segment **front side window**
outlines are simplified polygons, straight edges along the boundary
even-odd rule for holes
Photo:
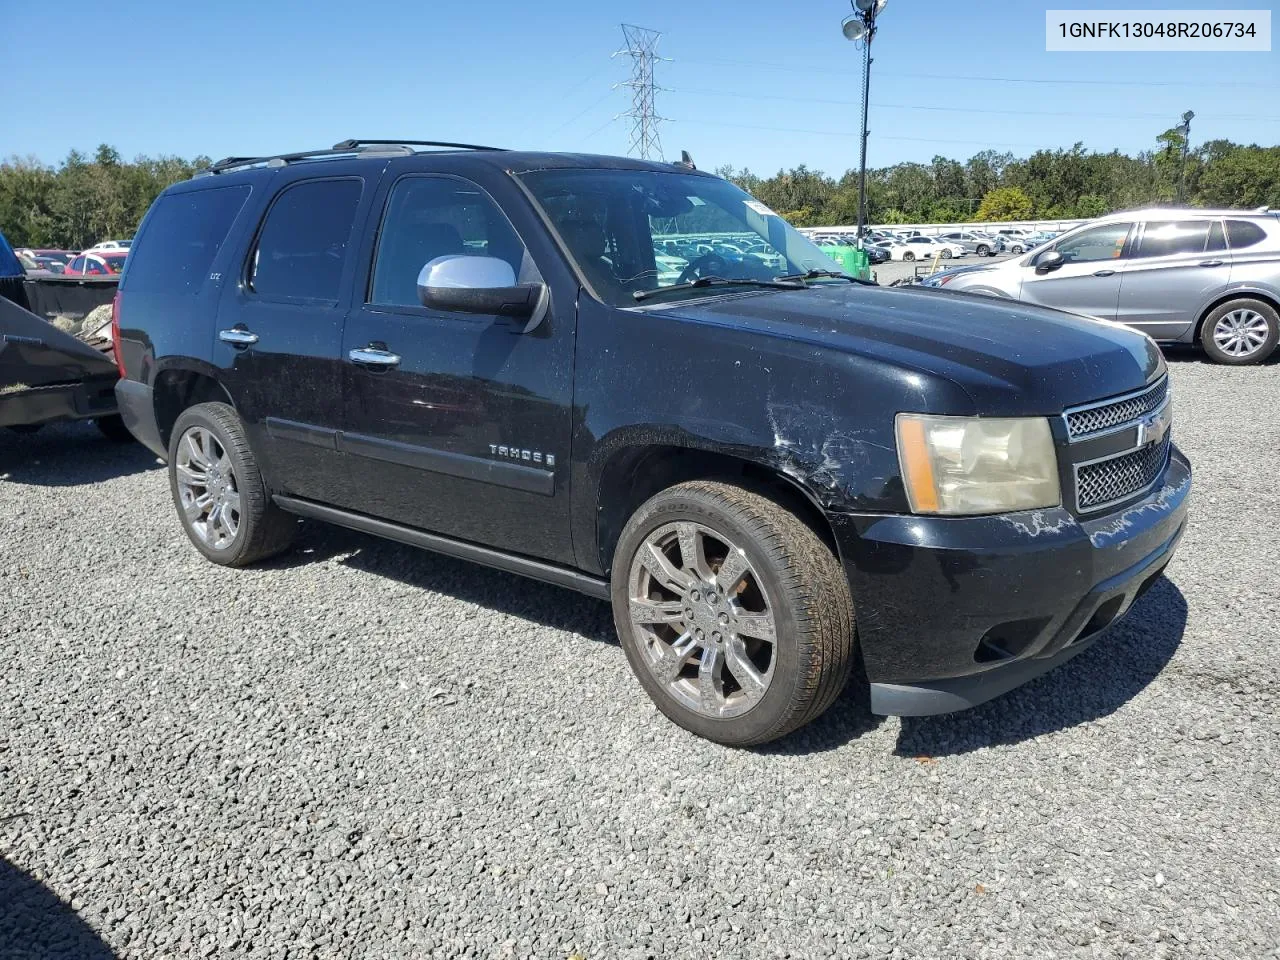
[[[431,260],[448,255],[491,256],[508,262],[517,278],[522,279],[526,249],[502,211],[478,186],[454,178],[409,176],[397,182],[390,193],[380,232],[369,297],[369,303],[394,306],[420,306],[416,281],[423,267]]]
[[[698,278],[769,281],[776,277],[816,270],[840,272],[841,267],[776,214],[731,183],[716,177],[665,171],[581,168],[537,170],[520,177],[552,225],[592,291],[604,302],[617,306],[635,306],[634,294],[664,289]],[[699,287],[672,291],[686,298],[723,293],[723,288]]]
[[[1069,263],[1091,262],[1116,259],[1122,255],[1126,239],[1131,227],[1131,223],[1109,223],[1102,225],[1090,227],[1057,242],[1053,248]]]
[[[1143,258],[1168,256],[1180,254],[1199,254],[1205,251],[1208,243],[1212,222],[1207,220],[1192,220],[1188,221],[1151,222],[1146,224],[1136,256]]]
[[[344,179],[304,181],[285,188],[269,210],[254,252],[249,275],[249,286],[258,295],[268,299],[297,298],[333,301],[337,298],[363,184],[362,179]]]

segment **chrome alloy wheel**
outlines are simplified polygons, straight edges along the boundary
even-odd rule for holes
[[[192,426],[183,435],[178,445],[175,467],[176,479],[181,509],[190,528],[203,543],[216,550],[226,549],[233,543],[239,530],[241,515],[241,501],[236,478],[229,456],[213,432],[203,426]]]
[[[1213,332],[1213,337],[1216,344],[1224,353],[1234,357],[1246,357],[1258,351],[1266,341],[1269,331],[1267,320],[1262,314],[1250,309],[1242,308],[1227,313],[1216,322]]]
[[[743,551],[714,530],[694,522],[682,521],[664,525],[648,535],[633,559],[628,580],[628,599],[631,627],[651,673],[678,702],[689,709],[712,718],[732,718],[747,712],[764,696],[772,680],[776,661],[777,628],[772,605]]]

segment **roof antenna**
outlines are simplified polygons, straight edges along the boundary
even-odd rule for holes
[[[687,150],[682,150],[680,164],[696,171],[696,166],[690,154]]]

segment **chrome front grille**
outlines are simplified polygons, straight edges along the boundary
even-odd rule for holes
[[[1126,426],[1157,409],[1166,401],[1168,393],[1168,381],[1166,377],[1142,391],[1123,397],[1075,409],[1066,414],[1068,434],[1072,441]]]
[[[1063,414],[1068,436],[1067,452],[1071,462],[1077,512],[1084,513],[1100,510],[1140,496],[1155,484],[1168,463],[1171,448],[1172,410],[1167,377],[1140,391],[1070,409]]]
[[[1152,485],[1163,470],[1169,456],[1171,437],[1167,431],[1163,439],[1114,458],[1078,467],[1076,471],[1076,494],[1078,507],[1082,511],[1097,509],[1106,505],[1124,500]]]

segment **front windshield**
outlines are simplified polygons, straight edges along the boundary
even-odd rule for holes
[[[635,293],[662,289],[705,278],[764,281],[814,270],[840,272],[842,268],[780,217],[728,181],[714,177],[673,172],[595,168],[542,170],[524,174],[521,178],[562,239],[593,292],[605,302],[617,306],[635,306]],[[723,293],[723,288],[710,286],[675,290],[656,298],[661,302]]]

